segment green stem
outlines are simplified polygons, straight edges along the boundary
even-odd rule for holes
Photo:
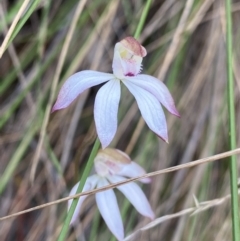
[[[138,39],[143,28],[147,15],[151,4],[151,0],[147,0],[146,4],[141,15],[137,28],[134,35],[134,38]]]
[[[95,143],[92,150],[83,173],[83,176],[81,177],[81,181],[78,187],[76,194],[81,193],[85,184],[86,180],[89,175],[92,168],[93,167],[94,159],[100,146],[100,142],[99,139],[96,139]],[[73,199],[73,201],[69,210],[63,226],[57,241],[64,241],[66,237],[68,232],[68,228],[74,212],[76,208],[78,201],[79,198],[75,198],[77,199]],[[143,11],[138,25],[136,31],[134,35],[135,38],[139,38],[141,32],[144,24],[151,4],[151,0],[148,0],[145,6]]]
[[[226,0],[226,15],[227,31],[226,35],[227,45],[227,66],[228,88],[228,101],[229,123],[229,132],[230,148],[231,150],[236,148],[236,138],[235,119],[234,96],[234,90],[233,67],[233,58],[232,35],[232,27],[231,4],[231,0]],[[230,156],[230,171],[231,193],[231,199],[232,221],[232,225],[233,241],[240,241],[239,226],[239,217],[238,198],[237,175],[237,169],[238,171],[237,165],[236,156]]]
[[[92,168],[93,167],[94,159],[100,146],[100,142],[99,139],[96,139],[92,150],[89,158],[85,167],[83,174],[81,178],[81,181],[78,187],[76,194],[79,193],[81,193],[85,184],[86,180],[89,175]],[[74,199],[69,210],[63,226],[60,234],[58,238],[58,241],[64,241],[68,232],[69,225],[76,207],[78,202],[78,198]]]

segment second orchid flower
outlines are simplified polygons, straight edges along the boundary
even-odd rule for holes
[[[108,185],[127,180],[127,177],[135,177],[140,176],[146,173],[144,169],[136,163],[132,161],[128,155],[116,149],[107,148],[103,150],[100,150],[94,160],[94,165],[96,173],[88,178],[84,186],[83,191],[89,191],[95,188],[100,188]],[[114,190],[110,189],[108,190],[99,192],[95,195],[98,208],[105,222],[110,230],[118,240],[123,240],[124,236],[124,230],[120,212]],[[139,213],[153,220],[154,218],[154,214],[148,201],[145,195],[139,186],[133,182],[132,182],[115,187],[129,200]],[[77,222],[80,210],[84,201],[87,197],[87,195],[79,198],[79,200],[71,221],[71,225],[73,225]],[[79,183],[78,183],[71,189],[70,195],[74,195],[76,193]],[[148,178],[138,180],[144,183],[148,183],[152,180]],[[71,206],[72,200],[68,201],[68,209]]]

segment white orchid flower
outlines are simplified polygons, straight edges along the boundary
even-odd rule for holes
[[[107,147],[113,139],[117,129],[117,115],[121,92],[120,83],[122,82],[134,96],[136,100],[142,116],[151,130],[166,142],[168,142],[167,126],[165,116],[161,104],[165,106],[169,112],[176,116],[180,116],[176,108],[172,97],[166,86],[156,78],[148,75],[140,74],[142,60],[146,55],[147,53],[145,49],[137,40],[132,37],[127,37],[116,44],[114,50],[113,65],[112,63],[113,74],[89,70],[79,72],[69,77],[63,85],[60,91],[56,102],[52,109],[54,111],[68,107],[80,94],[90,87],[107,82],[104,86],[101,87],[96,96],[94,108],[94,115],[97,133],[103,148]]]
[[[128,155],[116,149],[107,148],[99,151],[94,161],[94,165],[97,173],[87,178],[83,191],[88,191],[122,181],[127,180],[127,177],[134,177],[142,175],[146,173],[144,169],[136,163],[131,160]],[[105,191],[100,192],[95,195],[98,208],[106,224],[115,237],[119,240],[124,240],[124,230],[122,221],[116,197],[113,190],[110,189]],[[139,186],[135,182],[131,182],[117,187],[118,190],[123,193],[140,214],[154,220],[154,214],[148,201],[145,195]],[[84,201],[87,197],[87,195],[79,198],[79,200],[71,221],[71,225],[74,225],[78,219],[81,207]],[[71,189],[70,195],[74,195],[76,193],[79,183],[78,183]],[[149,183],[150,179],[148,178],[139,180],[143,183]],[[73,200],[68,200],[68,209],[69,209]]]

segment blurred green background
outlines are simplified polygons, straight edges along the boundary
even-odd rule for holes
[[[81,70],[90,69],[105,72],[111,72],[114,44],[127,36],[133,37],[146,1],[122,0],[87,0],[75,26],[65,57],[61,52],[72,25],[72,20],[79,2],[75,0],[30,0],[14,30],[6,49],[0,61],[0,217],[68,196],[70,188],[77,182],[82,172],[96,136],[93,118],[93,106],[96,93],[101,86],[95,87],[85,92],[68,108],[51,114],[46,129],[46,133],[36,166],[36,174],[33,173],[33,162],[37,149],[46,108],[51,102],[50,96],[56,96],[59,88],[69,75]],[[150,172],[189,162],[229,150],[228,134],[226,50],[226,26],[224,0],[156,0],[151,3],[144,26],[138,39],[148,52],[143,61],[143,72],[159,78],[169,87],[181,116],[180,120],[166,112],[169,134],[169,145],[157,138],[143,122],[135,100],[123,85],[120,105],[118,130],[111,146],[127,152],[131,157]],[[158,218],[195,206],[193,195],[201,202],[223,197],[231,193],[227,161],[216,161],[212,163],[153,177],[151,184],[142,186]],[[226,201],[216,206],[214,201],[211,209],[203,210],[192,216],[183,214],[176,218],[170,217],[150,230],[138,233],[132,240],[171,240],[175,241],[208,240],[231,240],[231,228],[230,201]],[[0,234],[1,240],[21,241],[56,240],[62,226],[66,212],[66,202],[0,222]],[[115,240],[100,216],[93,197],[89,197],[79,219],[79,225],[74,229],[70,229],[68,240],[96,240],[100,241]],[[240,2],[236,1],[232,4],[236,122],[239,123],[240,54],[239,41]],[[136,211],[120,193],[116,192],[122,213],[126,235],[130,234],[148,223],[148,219],[141,216]],[[12,1],[0,0],[0,39],[2,43],[19,9],[27,1],[19,0]],[[58,82],[55,92],[51,86],[54,79]],[[240,131],[237,125],[237,141]]]

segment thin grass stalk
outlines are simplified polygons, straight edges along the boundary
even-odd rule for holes
[[[16,36],[21,29],[25,23],[29,18],[36,8],[40,0],[35,0],[23,16],[21,20],[19,20],[19,23],[17,19],[16,19],[18,23],[14,24],[12,24],[0,48],[0,59],[7,48]],[[13,26],[13,29],[11,29],[12,25]],[[21,8],[23,6],[22,4]],[[20,10],[19,11],[20,13]],[[15,22],[15,19],[14,20]],[[9,34],[11,35],[8,35]]]
[[[233,58],[232,35],[232,27],[231,4],[231,0],[226,0],[226,18],[227,30],[226,34],[227,46],[227,67],[228,89],[228,98],[229,130],[229,134],[230,148],[231,150],[236,148],[236,139],[235,118],[234,95],[234,90],[233,67]],[[239,226],[239,216],[238,197],[237,174],[237,163],[236,156],[234,155],[230,157],[230,172],[231,194],[231,200],[232,222],[232,233],[234,241],[240,241]]]
[[[141,15],[140,20],[138,24],[137,28],[134,35],[134,38],[139,38],[141,32],[143,28],[145,21],[151,5],[152,0],[148,0],[146,3],[146,4]]]
[[[89,158],[88,160],[82,176],[77,190],[76,193],[81,193],[88,177],[90,173],[94,163],[94,159],[100,146],[100,142],[98,138],[97,138],[95,142]],[[77,199],[73,199],[71,206],[68,212],[63,226],[57,241],[64,241],[67,235],[69,226],[71,220],[75,210],[78,202],[78,197]],[[147,16],[151,4],[151,0],[148,0],[144,8],[138,25],[136,31],[134,35],[135,38],[138,38],[141,32]]]
[[[19,10],[24,1],[25,0],[20,0],[22,1],[19,1],[14,4],[13,5],[12,7],[8,6],[10,7],[9,9],[5,14],[5,19],[6,23],[8,26],[12,23],[14,18]],[[4,24],[1,20],[0,25],[0,32],[4,31],[3,30]]]

